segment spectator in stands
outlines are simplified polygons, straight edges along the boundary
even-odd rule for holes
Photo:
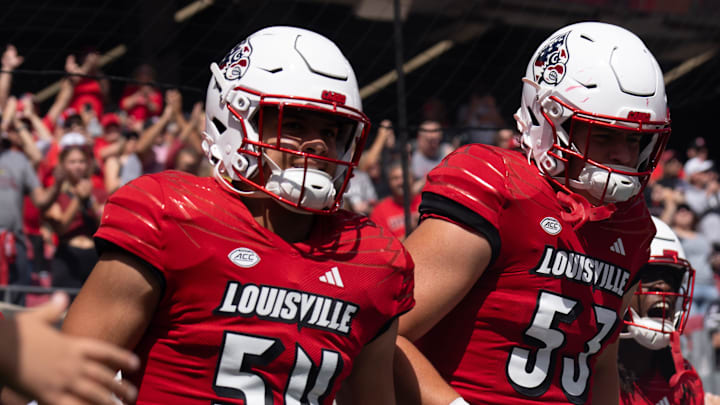
[[[663,222],[670,223],[677,209],[679,204],[684,204],[685,200],[683,192],[677,189],[664,186],[659,181],[651,185],[648,185],[645,191],[644,191],[648,208],[652,215],[659,217]]]
[[[712,351],[712,358],[710,374],[712,380],[710,383],[714,386],[716,390],[720,390],[720,299],[712,302],[708,307],[704,321],[704,325],[710,336]],[[720,245],[714,245],[710,260],[711,267],[715,277],[716,284],[720,290]]]
[[[101,117],[104,113],[104,103],[109,100],[110,84],[106,78],[84,77],[87,76],[97,76],[102,75],[100,68],[100,54],[93,50],[85,50],[78,59],[73,55],[69,55],[66,60],[66,71],[77,76],[75,83],[72,100],[70,102],[70,107],[74,108],[78,112],[92,109],[96,117]]]
[[[718,180],[718,174],[712,160],[696,157],[686,163],[685,170],[689,185],[685,189],[685,198],[687,203],[698,216],[698,220],[697,229],[713,243],[720,243],[720,183]]]
[[[410,186],[410,221],[411,229],[407,230],[405,222],[403,172],[401,162],[396,160],[389,165],[386,169],[387,180],[392,194],[379,202],[371,213],[370,218],[372,221],[390,231],[399,239],[404,240],[407,234],[413,230],[417,224],[419,216],[418,210],[421,200],[420,194],[414,192]],[[411,179],[405,179],[409,183]]]
[[[162,114],[158,117],[149,120],[149,125],[144,129],[140,135],[137,146],[137,152],[143,163],[143,169],[144,173],[153,173],[165,170],[169,160],[168,159],[175,140],[180,134],[184,125],[185,119],[182,114],[182,94],[177,90],[168,90],[165,95],[165,106]]]
[[[686,153],[687,159],[686,164],[696,158],[700,160],[706,160],[708,157],[708,150],[705,138],[701,137],[696,137],[690,144],[686,149]]]
[[[435,121],[440,123],[444,127],[450,125],[447,118],[447,112],[445,102],[439,98],[435,97],[430,97],[423,103],[422,108],[422,121]]]
[[[129,127],[136,131],[140,131],[144,122],[152,117],[159,116],[163,110],[163,94],[159,89],[153,86],[156,74],[154,68],[148,64],[142,64],[137,67],[133,73],[133,79],[137,82],[129,84],[124,88],[119,105],[121,109],[127,113],[129,122]]]
[[[185,120],[181,110],[181,106],[177,107],[180,112],[178,119],[175,121],[180,129],[179,134],[171,140],[165,169],[174,169],[184,171],[191,169],[193,174],[197,174],[201,163],[204,159],[199,158],[205,154],[202,148],[202,143],[205,119],[203,106],[200,102],[194,104],[189,120]],[[185,164],[189,162],[189,158],[193,160],[192,167],[178,168],[178,154],[183,151]]]
[[[367,173],[373,183],[376,194],[380,199],[390,194],[386,179],[382,172],[382,168],[386,162],[392,161],[389,156],[395,150],[396,140],[392,122],[387,119],[380,121],[376,134],[370,147],[365,150],[358,164],[357,170]]]
[[[457,122],[459,127],[463,127],[464,132],[462,144],[475,143],[493,144],[496,131],[507,126],[502,118],[496,104],[496,100],[490,93],[483,89],[480,90],[472,92],[467,103],[463,105],[459,108]]]
[[[121,186],[143,174],[142,163],[136,152],[137,147],[137,143],[139,136],[137,132],[126,130],[122,135],[125,140],[123,143],[123,148],[120,154],[108,156],[105,162],[105,166],[104,177],[106,190],[110,195]]]
[[[686,202],[698,216],[704,215],[707,211],[720,207],[720,182],[718,182],[718,175],[714,168],[713,160],[694,158],[685,164],[685,174],[689,185],[685,191]]]
[[[710,302],[718,298],[719,294],[713,277],[713,273],[709,262],[712,251],[712,244],[704,235],[697,231],[697,227],[698,215],[686,204],[679,204],[671,222],[672,228],[679,238],[686,254],[687,259],[696,271],[696,275],[694,293],[692,307],[692,315],[703,315]]]
[[[184,146],[174,154],[172,163],[168,169],[181,171],[197,175],[199,171],[202,156],[193,148],[189,146]]]
[[[129,403],[133,403],[137,394],[136,388],[126,382],[113,379],[116,370],[135,371],[139,366],[139,359],[131,353],[101,341],[67,336],[57,331],[53,325],[60,321],[68,303],[67,295],[58,293],[46,304],[36,310],[24,312],[11,319],[4,320],[0,313],[0,389],[2,393],[0,402],[8,404],[16,400],[25,405],[28,401],[19,399],[18,394],[37,400],[42,404],[114,403],[110,393]]]
[[[683,168],[683,164],[678,157],[676,151],[668,149],[661,156],[658,165],[651,175],[649,182],[649,184],[654,184],[658,182],[665,187],[682,190],[687,186],[687,184],[684,179],[685,175]]]
[[[0,141],[0,208],[0,232],[7,238],[14,239],[12,257],[5,257],[5,266],[0,265],[7,270],[7,282],[11,284],[30,285],[30,270],[27,259],[27,249],[23,229],[23,196],[29,195],[33,203],[39,210],[44,211],[54,202],[58,195],[60,187],[56,184],[47,188],[42,187],[30,162],[24,153],[20,151],[19,140],[15,132],[2,133]],[[24,294],[15,294],[13,302],[20,304],[24,303]],[[57,170],[56,175],[59,179],[64,177],[63,170]]]
[[[378,199],[373,182],[369,174],[359,169],[353,170],[353,176],[350,180],[349,185],[344,197],[348,209],[359,214],[368,215],[373,211]]]
[[[17,49],[12,44],[8,44],[0,60],[0,66],[2,67],[2,71],[0,71],[0,111],[3,110],[10,94],[11,83],[12,79],[12,72],[23,63],[24,57],[18,54]]]
[[[104,171],[104,164],[108,157],[120,155],[124,149],[125,139],[122,135],[122,127],[120,117],[114,113],[106,113],[101,119],[102,132],[100,137],[94,138],[93,149],[93,153],[97,163]]]
[[[425,178],[428,172],[436,166],[446,156],[453,150],[450,144],[443,142],[443,130],[439,122],[435,121],[426,121],[420,124],[417,134],[417,140],[416,149],[412,152],[410,167],[414,180],[412,188],[414,193],[419,193],[425,183]]]
[[[7,103],[10,97],[10,91],[12,83],[12,71],[22,64],[24,58],[18,54],[17,49],[12,45],[8,45],[2,56],[2,72],[0,72],[0,111],[4,111]],[[49,132],[54,131],[56,121],[62,112],[67,106],[72,98],[74,83],[78,81],[79,77],[71,76],[62,80],[60,90],[53,104],[42,120]],[[33,127],[38,130],[34,117],[36,109],[33,104],[27,105],[31,102],[32,95],[26,94],[21,98],[23,101],[18,106],[20,110],[23,110]],[[9,117],[4,117],[6,121],[3,125],[6,125],[12,121]],[[37,133],[39,138],[43,137],[44,133]],[[71,73],[68,69],[70,66],[66,65],[66,72]]]
[[[495,137],[493,144],[501,148],[515,150],[520,151],[520,144],[518,140],[520,135],[513,130],[508,128],[504,128],[497,131]]]
[[[61,185],[61,192],[56,201],[46,212],[46,218],[51,225],[58,238],[58,245],[51,263],[53,285],[59,287],[80,288],[98,260],[92,236],[98,228],[107,194],[103,187],[94,187],[91,179],[92,163],[92,152],[81,135],[72,133],[64,136],[61,140],[60,165],[67,176]]]
[[[2,121],[0,128],[7,136],[11,143],[28,158],[33,168],[37,167],[42,159],[42,155],[34,140],[27,120],[21,119],[17,112],[17,101],[14,97],[10,97],[3,112]]]

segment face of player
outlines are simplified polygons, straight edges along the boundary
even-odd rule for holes
[[[636,312],[641,316],[645,317],[662,318],[664,314],[667,319],[673,316],[677,296],[673,295],[669,295],[651,294],[653,293],[677,293],[681,282],[679,270],[664,266],[653,265],[646,268],[642,273],[641,280],[640,291],[649,294],[635,295],[631,301],[631,305]]]
[[[587,150],[587,157],[598,163],[604,164],[625,166],[634,169],[637,167],[641,145],[642,135],[636,132],[628,131],[612,128],[593,126],[580,122],[576,122],[573,132],[573,142],[582,154]]]
[[[342,126],[336,119],[329,115],[301,110],[287,109],[283,112],[281,127],[281,134],[280,147],[313,155],[334,159],[338,159],[338,142],[344,141],[339,138]],[[263,142],[272,145],[278,144],[278,129],[279,123],[277,110],[272,108],[266,108],[263,114]],[[296,168],[304,168],[304,157],[282,152],[265,147],[265,154],[277,164],[281,169]],[[325,160],[308,158],[308,168],[321,170],[327,173],[332,177],[336,173],[337,164]]]

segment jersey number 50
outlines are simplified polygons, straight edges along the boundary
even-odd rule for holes
[[[280,355],[285,348],[279,339],[225,331],[222,349],[215,376],[214,390],[218,396],[243,399],[246,405],[273,405],[273,395],[262,376],[252,372],[252,368],[268,364]],[[314,404],[320,404],[322,399],[329,394],[332,381],[342,369],[342,360],[338,352],[323,349],[320,367],[315,365],[307,353],[300,345],[296,343],[296,357],[284,391],[284,405]]]
[[[543,395],[550,386],[557,357],[553,353],[565,344],[565,334],[557,328],[559,322],[570,324],[576,319],[582,308],[576,300],[546,291],[541,291],[538,297],[538,303],[530,325],[525,332],[525,339],[538,349],[531,350],[521,347],[514,347],[508,358],[506,371],[509,382],[517,392],[527,396],[536,397]],[[584,403],[587,395],[590,372],[588,359],[600,350],[603,342],[614,328],[617,317],[615,310],[593,304],[594,313],[598,330],[596,334],[585,343],[586,350],[575,357],[563,356],[562,361],[561,388],[570,403]]]

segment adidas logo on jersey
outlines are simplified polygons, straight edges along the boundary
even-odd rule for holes
[[[336,286],[341,288],[345,288],[343,282],[338,270],[339,270],[337,266],[328,271],[323,275],[318,278],[321,282]]]
[[[623,243],[621,238],[618,238],[612,245],[610,248],[610,251],[625,256],[625,252]]]

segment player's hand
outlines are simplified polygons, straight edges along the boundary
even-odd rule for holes
[[[11,71],[15,69],[23,63],[24,57],[18,55],[17,50],[13,45],[8,45],[3,53],[1,62],[2,66],[2,70]]]
[[[63,334],[54,328],[53,324],[59,321],[68,303],[68,297],[64,294],[55,294],[49,302],[35,310],[30,310],[16,316],[15,323],[17,338],[16,368],[7,375],[10,387],[17,389],[20,393],[37,399],[40,404],[116,404],[113,394],[122,400],[132,403],[135,399],[137,391],[131,384],[114,379],[117,370],[135,371],[139,366],[139,360],[134,354],[106,343],[91,339],[72,337]]]

